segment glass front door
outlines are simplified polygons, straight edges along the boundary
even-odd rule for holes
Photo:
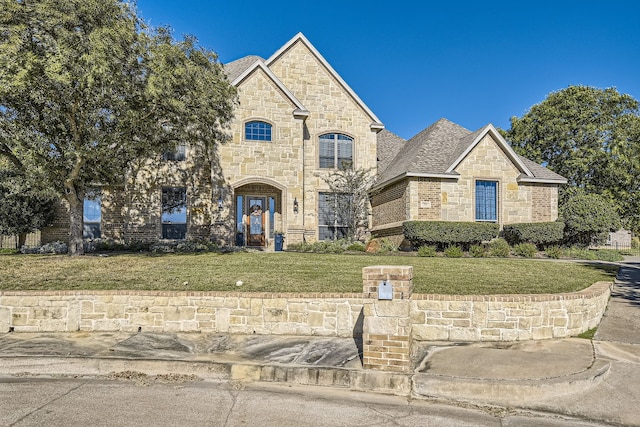
[[[247,246],[265,246],[266,241],[265,236],[265,219],[266,197],[253,197],[251,196],[246,198],[246,206],[245,211],[247,212],[246,227],[246,242]]]

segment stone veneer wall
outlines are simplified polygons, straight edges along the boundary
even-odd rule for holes
[[[580,292],[560,294],[471,296],[422,295],[414,295],[411,302],[411,320],[413,327],[412,335],[415,340],[476,341],[507,341],[548,339],[574,336],[593,328],[598,325],[609,301],[611,282],[598,282]]]
[[[312,335],[350,337],[361,333],[363,320],[361,313],[366,302],[372,302],[362,294],[290,294],[158,291],[0,291],[0,333],[13,329],[17,332],[74,331],[123,331],[188,332],[289,335]],[[605,309],[610,293],[610,284],[602,282],[576,293],[543,295],[450,296],[444,295],[413,295],[409,300],[409,315],[412,340],[495,341],[530,340],[573,336],[597,326]]]

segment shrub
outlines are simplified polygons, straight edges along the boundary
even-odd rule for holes
[[[446,257],[451,258],[459,258],[463,256],[463,251],[461,247],[459,246],[450,246],[445,249],[444,254]]]
[[[472,245],[470,248],[469,252],[472,257],[477,258],[485,257],[486,255],[486,249],[484,245]]]
[[[210,241],[202,239],[203,240],[190,240],[175,242],[160,242],[152,244],[149,250],[154,253],[183,253],[206,252],[214,252],[219,250],[218,246],[214,243]]]
[[[342,253],[345,249],[344,245],[344,241],[317,241],[312,243],[302,242],[288,245],[287,251],[307,252],[316,253]]]
[[[357,241],[359,242],[354,242],[348,245],[346,248],[347,251],[354,251],[363,252],[366,250],[366,246],[364,243]]]
[[[589,194],[582,192],[578,192],[567,200],[564,204],[560,206],[560,211],[565,223],[565,243],[587,247],[591,244],[594,239],[601,239],[608,232],[619,228],[620,224],[620,219],[618,214],[614,205],[609,199],[597,194]]]
[[[418,250],[418,256],[425,257],[436,257],[437,255],[436,249],[435,246],[421,246]]]
[[[596,253],[587,249],[576,247],[570,247],[565,252],[565,256],[576,259],[587,260],[596,260],[597,258]]]
[[[19,251],[24,254],[64,254],[68,253],[68,246],[65,242],[59,241],[55,241],[57,242],[47,243],[39,247],[31,248],[24,246]]]
[[[412,246],[416,248],[427,245],[435,245],[440,249],[455,245],[467,248],[474,244],[479,244],[483,241],[490,240],[498,235],[499,225],[494,223],[457,222],[435,221],[410,221],[403,224],[403,232],[406,239],[411,242]]]
[[[513,252],[514,250],[515,255],[527,258],[533,258],[537,252],[536,244],[528,243],[519,243],[513,247]]]
[[[555,244],[562,241],[565,225],[563,222],[545,222],[541,223],[525,223],[504,225],[503,232],[504,237],[510,245],[515,245],[521,243],[532,243],[539,247],[544,247],[548,245]]]
[[[505,239],[501,238],[497,238],[489,241],[489,252],[490,256],[499,257],[509,257],[511,248]]]
[[[562,255],[562,250],[559,246],[555,245],[554,246],[550,246],[545,249],[545,254],[550,258],[555,259],[559,259]]]
[[[379,240],[380,246],[378,252],[379,253],[384,253],[398,251],[398,247],[391,239],[384,237],[386,238],[382,238]]]
[[[596,251],[596,258],[599,260],[613,262],[618,262],[624,260],[624,258],[618,251],[612,250],[602,250],[602,249]]]
[[[631,248],[634,249],[640,249],[640,238],[638,237],[633,237],[631,241]]]
[[[0,248],[0,255],[14,255],[20,253],[20,251],[16,249],[2,248]]]

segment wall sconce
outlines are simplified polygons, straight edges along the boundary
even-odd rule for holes
[[[221,211],[223,210],[223,199],[221,195],[218,200],[218,210]]]
[[[294,198],[293,206],[293,210],[294,214],[298,214],[299,210],[299,205],[297,199],[298,198]]]

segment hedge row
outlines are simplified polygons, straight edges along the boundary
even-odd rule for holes
[[[405,238],[410,241],[414,248],[419,248],[423,246],[435,246],[440,250],[453,245],[459,245],[467,251],[473,245],[493,239],[499,235],[499,225],[494,223],[429,221],[412,221],[404,223],[403,230]],[[516,245],[522,243],[531,243],[536,245],[540,248],[561,242],[563,238],[564,222],[545,222],[543,223],[526,223],[505,225],[502,234],[510,245]]]
[[[404,223],[403,230],[405,238],[410,241],[414,248],[419,248],[426,245],[433,245],[441,249],[447,248],[452,245],[461,245],[466,251],[472,245],[490,240],[498,235],[500,225],[493,223],[457,222],[435,221],[410,221]]]
[[[503,231],[504,237],[511,246],[519,243],[532,243],[541,248],[549,245],[556,244],[562,241],[564,232],[565,224],[562,222],[545,222],[541,223],[525,223],[505,225]]]

